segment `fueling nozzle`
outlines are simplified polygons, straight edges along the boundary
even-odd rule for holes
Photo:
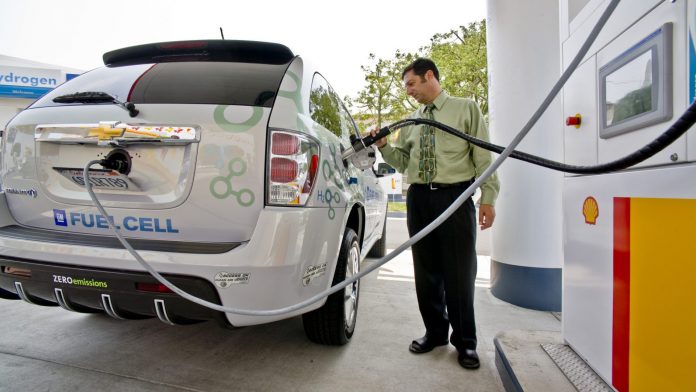
[[[342,159],[344,160],[349,159],[353,155],[358,152],[370,146],[380,139],[390,134],[391,130],[389,126],[385,126],[376,133],[374,137],[372,135],[368,135],[363,138],[351,137],[351,147],[342,152]]]

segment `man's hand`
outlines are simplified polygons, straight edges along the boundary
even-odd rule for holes
[[[380,148],[386,145],[387,144],[387,140],[386,137],[383,137],[383,138],[376,140],[374,144],[375,145],[379,148]],[[373,138],[376,134],[380,129],[377,127],[370,131],[370,134]]]
[[[479,217],[478,221],[481,230],[489,229],[493,224],[495,217],[495,209],[492,205],[486,204],[481,204],[479,207]]]

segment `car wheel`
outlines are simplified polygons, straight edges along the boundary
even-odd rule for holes
[[[327,345],[344,345],[349,341],[353,334],[356,324],[359,294],[359,280],[346,286],[344,290],[339,291],[329,296],[322,307],[303,315],[303,324],[307,337],[314,342]],[[359,272],[360,256],[360,250],[357,236],[354,230],[346,227],[337,263],[332,285],[339,283]]]
[[[380,239],[374,244],[368,253],[368,257],[381,257],[385,256],[387,252],[386,241],[386,229],[387,223],[386,218],[384,222],[382,235]]]

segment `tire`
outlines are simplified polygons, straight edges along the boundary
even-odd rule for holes
[[[382,237],[376,242],[374,244],[368,253],[368,257],[380,258],[385,256],[387,252],[386,239],[386,231],[387,221],[385,215],[385,219],[383,227]]]
[[[323,306],[302,316],[304,329],[307,336],[313,342],[325,345],[344,345],[349,341],[353,334],[356,324],[359,294],[359,280],[344,289],[329,296]],[[359,272],[360,256],[360,250],[357,235],[351,228],[346,228],[337,263],[332,285],[339,283]]]

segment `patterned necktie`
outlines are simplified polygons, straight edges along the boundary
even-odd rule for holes
[[[429,126],[424,126],[421,133],[420,140],[420,152],[419,169],[418,174],[420,178],[425,183],[431,183],[436,175],[435,141],[435,135],[433,127]],[[433,110],[435,105],[427,105],[424,111],[424,114],[426,119],[434,120]]]

